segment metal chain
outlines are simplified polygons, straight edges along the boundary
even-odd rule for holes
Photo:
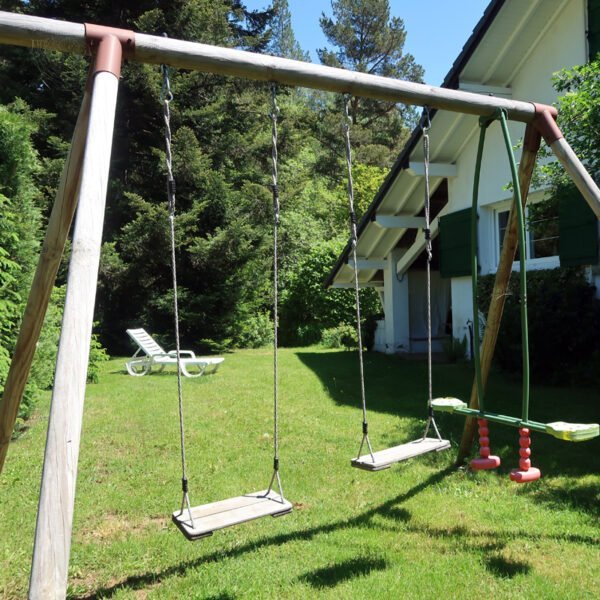
[[[266,494],[268,494],[276,480],[282,501],[284,497],[279,471],[279,442],[278,419],[278,406],[279,402],[278,393],[278,321],[279,317],[278,310],[278,289],[279,285],[278,272],[278,230],[280,222],[280,208],[278,182],[278,153],[277,122],[280,112],[277,102],[277,88],[274,83],[271,87],[271,111],[270,115],[272,126],[272,149],[271,153],[272,163],[273,223],[273,321],[274,339],[273,343],[274,369],[273,379],[274,417],[274,447],[273,474]]]
[[[356,323],[358,346],[360,387],[363,419],[363,435],[357,456],[359,458],[365,442],[374,463],[375,461],[371,444],[368,435],[368,428],[364,374],[363,351],[361,325],[360,294],[358,278],[357,247],[357,221],[354,206],[354,195],[352,171],[352,161],[350,137],[350,127],[352,120],[349,112],[350,96],[344,96],[344,114],[343,129],[345,141],[345,149],[347,168],[347,184],[351,243],[353,266],[354,284],[356,311]]]
[[[182,381],[181,372],[180,336],[179,327],[178,294],[176,263],[175,218],[176,210],[176,188],[172,170],[172,160],[171,143],[172,137],[170,123],[170,102],[174,99],[171,90],[167,65],[160,65],[163,78],[163,83],[161,93],[165,131],[165,160],[167,171],[167,188],[170,234],[172,282],[173,292],[174,322],[177,368],[178,401],[182,474],[182,499],[181,512],[187,507],[192,529],[194,525],[189,498],[186,459]]]
[[[427,257],[426,264],[427,324],[428,372],[428,418],[423,437],[425,439],[432,424],[439,440],[442,439],[439,431],[435,422],[432,406],[433,394],[432,388],[433,384],[432,363],[432,334],[431,301],[431,264],[433,256],[432,245],[430,221],[430,182],[429,175],[430,153],[430,142],[429,133],[431,126],[429,109],[426,105],[423,110],[423,116],[421,122],[421,126],[423,142],[424,168],[425,190],[424,202],[425,228],[424,232],[426,243],[426,253]]]

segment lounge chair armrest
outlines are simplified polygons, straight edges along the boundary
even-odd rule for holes
[[[193,351],[185,350],[180,350],[180,356],[188,356],[193,359],[197,358],[196,357],[194,352]],[[175,357],[177,356],[177,351],[175,350],[171,350],[168,352],[168,356]]]

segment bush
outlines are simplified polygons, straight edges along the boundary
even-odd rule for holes
[[[109,360],[109,356],[105,348],[103,347],[98,338],[98,334],[94,333],[93,332],[91,341],[87,375],[87,379],[88,383],[98,383],[99,381],[100,363]]]
[[[354,289],[328,289],[323,286],[326,278],[333,268],[339,255],[345,245],[338,239],[319,243],[309,249],[302,262],[291,276],[287,288],[282,296],[281,311],[281,339],[283,345],[307,345],[320,342],[323,330],[336,328],[341,324],[354,325],[356,317]],[[368,339],[364,342],[367,347],[372,346],[375,324],[371,317],[380,313],[381,304],[375,289],[369,288],[360,290],[361,313]]]
[[[342,323],[336,327],[326,329],[322,332],[321,341],[320,343],[326,348],[357,348],[358,340],[356,328],[348,324],[344,324]]]
[[[595,298],[595,289],[586,280],[582,269],[573,267],[542,271],[528,272],[528,308],[530,368],[532,379],[552,384],[590,383],[599,376],[598,353],[600,346],[600,301]],[[495,358],[500,367],[507,371],[520,373],[522,369],[521,355],[520,304],[518,273],[512,273],[495,353]],[[481,277],[479,284],[479,294],[482,309],[487,313],[493,282],[493,276]]]
[[[445,356],[448,362],[455,363],[455,362],[464,361],[466,358],[467,344],[467,340],[466,336],[463,336],[462,340],[457,338],[449,337],[443,341],[443,348]]]
[[[268,312],[265,311],[249,316],[241,321],[239,325],[239,331],[237,332],[236,345],[242,348],[258,348],[266,346],[273,343],[274,335],[273,326],[273,322]]]

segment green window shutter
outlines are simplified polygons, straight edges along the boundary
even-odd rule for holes
[[[600,0],[588,0],[588,31],[589,59],[593,60],[598,53],[600,53]]]
[[[561,266],[592,265],[598,263],[598,222],[596,216],[576,188],[572,187],[560,193],[559,206],[559,254]]]
[[[443,278],[466,276],[471,274],[470,250],[471,238],[471,209],[469,208],[440,217],[439,228],[440,258],[440,273]]]

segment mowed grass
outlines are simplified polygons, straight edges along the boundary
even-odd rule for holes
[[[170,521],[170,513],[181,505],[176,375],[172,372],[135,379],[125,374],[122,359],[104,364],[100,384],[88,386],[78,482],[68,594],[74,598],[428,598],[598,598],[600,575],[600,442],[570,444],[534,433],[532,460],[543,472],[541,481],[521,487],[509,481],[507,472],[517,464],[518,434],[514,429],[492,426],[492,448],[504,461],[498,472],[472,473],[452,467],[464,420],[445,414],[438,419],[442,432],[454,442],[452,450],[415,459],[376,474],[350,468],[362,434],[356,353],[308,349],[283,349],[280,354],[281,472],[286,497],[296,505],[293,514],[277,519],[269,517],[215,533],[212,537],[189,544]],[[184,381],[188,466],[193,506],[266,488],[272,469],[272,354],[266,349],[229,354],[217,375]],[[49,400],[44,400],[27,433],[11,446],[0,486],[0,597],[25,598],[28,582]],[[425,364],[381,355],[365,356],[371,438],[376,450],[416,438],[422,432],[427,384]],[[531,417],[540,420],[597,421],[600,395],[596,389],[533,388]],[[470,365],[435,365],[434,394],[468,398],[472,377]],[[519,415],[520,384],[495,374],[490,380],[489,408]]]

